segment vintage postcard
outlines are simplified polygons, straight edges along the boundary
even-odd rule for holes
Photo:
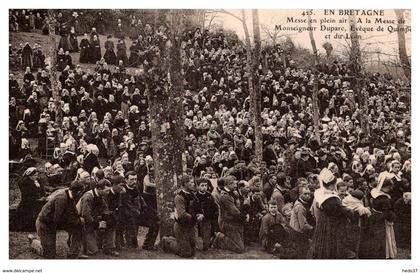
[[[9,117],[9,260],[68,259],[264,259],[269,260],[394,259],[411,261],[412,257],[411,152],[412,21],[410,9],[102,9],[49,9],[9,8]],[[42,266],[34,266],[31,272],[42,272]]]

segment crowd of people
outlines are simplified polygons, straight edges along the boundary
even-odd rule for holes
[[[221,248],[240,253],[245,252],[248,245],[261,244],[264,250],[284,258],[396,258],[397,248],[411,248],[411,140],[409,102],[409,83],[377,74],[366,74],[367,113],[362,111],[362,103],[355,94],[351,68],[343,62],[337,61],[303,70],[293,61],[290,54],[277,47],[265,50],[266,57],[261,70],[263,161],[258,163],[255,154],[255,135],[251,111],[246,68],[246,52],[242,43],[220,31],[187,30],[182,38],[184,74],[185,149],[182,158],[185,173],[178,178],[179,189],[175,192],[173,236],[163,236],[159,242],[163,251],[175,253],[182,257],[192,257],[197,249]],[[56,230],[63,229],[69,232],[69,258],[81,258],[97,254],[100,248],[105,254],[117,256],[123,248],[138,248],[137,236],[140,225],[149,228],[142,248],[154,251],[159,228],[154,177],[153,157],[146,85],[143,77],[145,67],[151,63],[155,36],[161,37],[168,30],[139,24],[140,31],[133,36],[131,55],[127,59],[124,35],[120,38],[117,55],[111,39],[105,43],[105,52],[102,57],[98,35],[85,36],[79,44],[80,62],[96,63],[95,71],[84,69],[78,64],[63,63],[58,84],[62,100],[58,110],[52,95],[48,68],[42,69],[34,76],[30,68],[26,71],[21,85],[12,74],[9,79],[10,97],[9,112],[11,157],[25,158],[29,155],[48,158],[44,169],[31,168],[26,171],[20,184],[23,205],[18,207],[18,215],[28,215],[23,226],[36,228],[39,239],[31,237],[31,244],[48,259],[56,256]],[[315,131],[313,118],[313,81],[318,81],[319,95],[320,126]],[[63,34],[58,56],[73,48],[73,43]],[[30,146],[29,137],[38,139],[37,152]],[[361,125],[364,117],[369,121],[369,133]],[[29,204],[42,202],[42,210]],[[126,67],[136,67],[134,73],[129,73]],[[56,117],[59,112],[62,120],[58,125]],[[201,238],[202,245],[197,245],[197,237]],[[321,135],[318,142],[316,131]]]

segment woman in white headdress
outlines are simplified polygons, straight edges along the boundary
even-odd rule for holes
[[[367,228],[363,231],[360,250],[360,258],[375,259],[396,258],[397,250],[395,239],[394,226],[395,215],[393,211],[393,207],[391,201],[391,193],[393,186],[393,174],[389,173],[388,174],[384,173],[378,179],[378,183],[377,187],[371,190],[371,206],[372,214],[369,218]]]
[[[324,168],[319,175],[320,188],[315,191],[314,196],[313,210],[316,218],[316,226],[313,239],[312,257],[316,259],[336,259],[345,258],[345,227],[347,220],[347,216],[351,215],[350,211],[342,205],[341,200],[338,195],[336,189],[336,184],[337,180],[333,173],[328,169]]]

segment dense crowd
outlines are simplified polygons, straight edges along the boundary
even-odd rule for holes
[[[197,29],[187,31],[182,38],[182,57],[185,74],[184,114],[185,150],[182,157],[185,174],[178,179],[180,188],[176,193],[173,237],[163,237],[160,244],[163,250],[185,257],[193,257],[196,247],[196,233],[201,238],[203,251],[211,247],[243,253],[247,245],[260,243],[265,250],[285,258],[396,258],[397,247],[411,248],[411,140],[408,83],[378,74],[365,74],[368,112],[362,112],[362,103],[353,91],[354,81],[350,67],[345,63],[336,61],[306,70],[299,68],[288,53],[277,47],[265,50],[266,58],[261,66],[262,128],[264,147],[262,164],[257,164],[255,156],[255,139],[246,72],[246,52],[242,43],[221,31],[213,32]],[[159,229],[154,178],[153,157],[149,124],[147,90],[143,72],[153,60],[155,36],[165,37],[166,28],[153,29],[149,24],[138,24],[135,34],[119,31],[114,34],[119,40],[115,54],[113,39],[107,39],[103,56],[96,28],[78,43],[62,27],[58,52],[59,88],[61,95],[60,111],[62,123],[56,124],[57,108],[52,96],[48,67],[40,69],[36,75],[27,67],[21,85],[12,74],[9,80],[10,157],[23,158],[36,155],[49,158],[43,170],[29,167],[20,184],[23,199],[17,210],[18,215],[26,215],[20,228],[36,228],[45,257],[55,257],[55,233],[58,228],[69,231],[69,257],[85,257],[79,254],[95,255],[101,247],[106,254],[115,255],[124,247],[138,248],[137,235],[139,225],[150,228],[142,248],[153,250]],[[314,81],[319,81],[320,143],[316,138],[313,119],[312,90]],[[77,47],[80,52],[80,63],[96,63],[94,71],[83,69],[64,56]],[[370,131],[364,132],[361,125],[363,115],[367,115]],[[31,150],[29,138],[38,139],[37,151]],[[130,44],[130,57],[126,52],[126,45]],[[134,73],[129,73],[126,67],[134,67]],[[65,188],[49,194],[54,188]],[[32,245],[37,247],[36,240],[31,238]]]

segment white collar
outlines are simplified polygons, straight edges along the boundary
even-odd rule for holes
[[[328,199],[333,197],[338,198],[340,198],[339,197],[335,191],[328,190],[324,188],[319,188],[314,192],[314,196],[316,203],[317,201],[318,208],[321,208],[322,204]]]
[[[376,199],[378,197],[383,195],[384,196],[389,197],[387,198],[391,199],[391,196],[390,195],[386,193],[381,190],[377,189],[379,188],[375,188],[371,190],[371,194],[372,198]]]
[[[183,192],[187,194],[191,194],[192,193],[183,189],[182,190]]]
[[[69,190],[68,193],[70,199],[73,199],[73,195],[71,190]]]

